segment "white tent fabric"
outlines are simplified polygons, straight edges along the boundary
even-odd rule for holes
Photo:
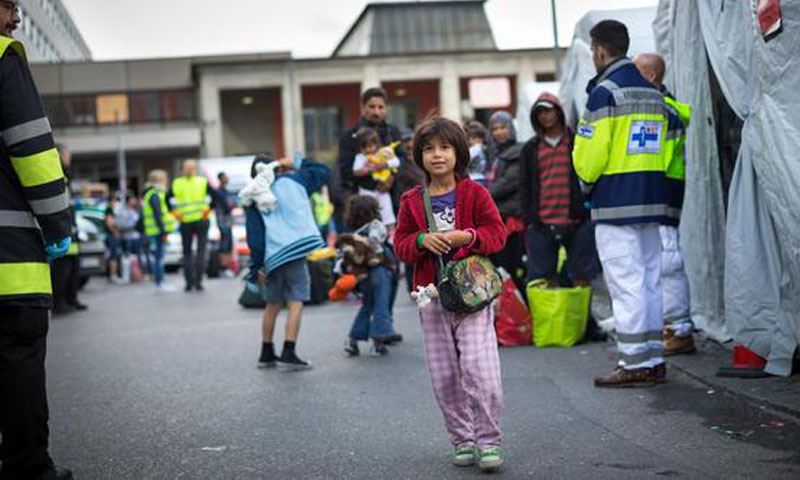
[[[697,2],[680,2],[662,1],[659,7],[654,26],[658,49],[665,58],[668,67],[665,83],[678,100],[692,105],[692,118],[687,136],[686,150],[687,168],[686,192],[681,221],[681,246],[690,283],[692,317],[695,325],[717,340],[726,341],[730,339],[726,324],[724,304],[725,215],[709,78],[708,64],[697,11]]]
[[[698,280],[712,283],[724,271],[725,326],[735,339],[768,360],[767,372],[778,375],[790,375],[791,359],[800,339],[800,194],[800,99],[795,92],[800,79],[800,63],[796,54],[800,45],[800,1],[782,1],[784,31],[768,43],[760,35],[753,2],[714,0],[695,2],[661,0],[658,19],[654,26],[661,50],[668,56],[676,97],[691,102],[695,110],[687,147],[688,179],[698,175],[698,169],[708,168],[711,182],[704,187],[714,190],[705,205],[710,223],[704,226],[711,235],[717,230],[714,216],[722,213],[716,204],[718,178],[714,179],[715,159],[713,129],[709,128],[707,134],[698,134],[698,124],[711,122],[705,51],[729,105],[744,122],[741,146],[729,193],[728,215],[725,235],[724,270],[711,269],[706,280],[692,272],[694,302],[698,301],[696,284]],[[703,239],[696,214],[685,214],[681,227],[685,248],[694,249],[692,243]],[[694,209],[702,206],[690,192],[697,194],[697,185],[687,184],[687,203]],[[708,249],[705,244],[698,249],[717,256],[721,248],[721,242]],[[689,269],[696,259],[686,258]],[[696,145],[702,138],[706,147]],[[716,241],[719,237],[706,237]]]

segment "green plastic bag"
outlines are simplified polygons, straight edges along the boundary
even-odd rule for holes
[[[531,282],[526,289],[532,316],[533,343],[538,347],[556,346],[563,347],[571,347],[583,338],[588,320],[591,298],[591,287],[563,288],[540,288],[536,282]]]

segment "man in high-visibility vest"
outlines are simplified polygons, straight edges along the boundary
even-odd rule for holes
[[[208,237],[209,225],[208,217],[215,205],[216,192],[209,186],[207,178],[197,175],[198,167],[197,162],[193,160],[186,160],[183,165],[184,176],[175,179],[168,195],[173,214],[179,220],[183,249],[183,266],[185,282],[185,292],[193,290],[203,291],[202,281]],[[193,254],[192,245],[195,238],[197,242],[197,251]]]
[[[665,164],[664,150],[668,127],[668,115],[661,92],[642,77],[631,60],[626,57],[629,44],[627,28],[616,20],[603,20],[590,30],[593,59],[599,75],[589,82],[587,109],[578,127],[573,158],[576,173],[591,192],[592,218],[596,223],[596,243],[612,302],[618,339],[618,368],[609,376],[594,378],[597,387],[622,387],[646,386],[666,381],[666,368],[663,357],[661,341],[663,322],[660,283],[661,243],[659,228],[667,215]]]
[[[670,122],[665,148],[667,167],[667,202],[669,207],[667,217],[660,229],[662,245],[661,273],[662,295],[665,328],[663,338],[664,356],[694,353],[693,326],[691,318],[689,284],[679,243],[679,226],[684,194],[686,172],[685,155],[686,134],[691,116],[691,107],[687,104],[678,102],[666,88],[663,83],[666,66],[663,58],[656,53],[639,54],[634,61],[640,73],[663,93],[666,105],[677,121]]]
[[[168,208],[166,200],[167,174],[164,170],[153,170],[148,175],[148,181],[142,199],[142,212],[144,231],[150,250],[152,261],[152,271],[157,291],[162,292],[173,292],[173,287],[168,284],[164,283],[164,272],[163,268],[164,248],[167,241],[168,234],[172,232],[177,228],[178,224]]]
[[[70,312],[76,310],[81,311],[89,308],[78,300],[78,294],[80,283],[80,249],[75,210],[71,203],[72,192],[69,182],[69,169],[71,162],[71,153],[65,144],[58,144],[57,147],[65,175],[66,185],[66,192],[69,198],[72,229],[70,250],[64,257],[54,260],[51,265],[51,271],[53,287],[54,309],[55,314]]]
[[[0,480],[19,479],[72,479],[72,474],[67,470],[56,469],[48,453],[48,410],[45,379],[46,340],[52,297],[49,261],[65,255],[70,247],[71,221],[63,171],[41,100],[28,67],[24,47],[10,37],[20,22],[17,0],[2,0],[0,4],[0,434],[2,438]]]

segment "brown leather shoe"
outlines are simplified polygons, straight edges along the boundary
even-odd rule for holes
[[[692,354],[696,352],[693,336],[691,335],[684,337],[679,337],[675,336],[673,330],[665,329],[663,333],[663,356],[672,356],[682,354]]]
[[[648,387],[655,385],[657,383],[656,376],[653,372],[656,369],[646,368],[627,370],[622,367],[617,367],[612,374],[605,377],[596,377],[594,380],[594,386],[602,388],[625,388]]]
[[[667,369],[665,363],[662,363],[650,369],[649,369],[651,377],[655,383],[666,383]]]

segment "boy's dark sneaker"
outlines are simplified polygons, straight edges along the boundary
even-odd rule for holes
[[[399,343],[403,341],[403,338],[402,334],[397,333],[393,333],[393,334],[389,336],[388,341],[387,343],[391,345],[392,344]]]
[[[296,371],[309,370],[313,368],[312,364],[299,358],[293,350],[289,351],[284,351],[281,356],[277,361],[278,366],[287,370],[288,371]]]
[[[360,353],[357,340],[352,339],[348,339],[345,343],[344,349],[347,354],[352,357],[359,356]]]
[[[262,345],[262,348],[258,363],[258,368],[273,368],[277,366],[278,359],[274,352],[272,348],[267,348]]]
[[[378,357],[387,355],[389,353],[388,349],[386,345],[383,341],[377,339],[373,339],[373,344],[370,350],[370,355]]]

